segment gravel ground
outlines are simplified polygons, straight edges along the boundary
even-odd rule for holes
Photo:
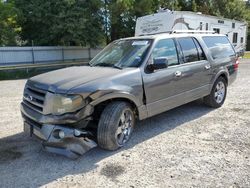
[[[193,102],[138,123],[132,138],[125,148],[112,152],[102,150],[98,148],[93,149],[77,160],[71,160],[57,155],[44,152],[38,142],[22,133],[22,121],[19,110],[19,104],[21,100],[25,80],[5,81],[0,81],[0,124],[1,128],[0,137],[0,187],[127,187],[250,187],[250,64],[250,60],[242,60],[237,81],[229,89],[227,99],[223,107],[215,110],[204,106],[200,101]]]

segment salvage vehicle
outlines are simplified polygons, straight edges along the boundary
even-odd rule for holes
[[[53,71],[30,78],[25,85],[21,111],[24,122],[24,129],[27,133],[40,139],[45,150],[70,157],[76,158],[97,145],[105,150],[116,150],[126,144],[131,136],[137,120],[142,120],[184,104],[202,98],[205,104],[214,108],[221,107],[225,101],[228,85],[235,80],[238,68],[239,61],[234,49],[227,36],[208,32],[173,31],[173,32],[120,39],[113,42],[106,47],[95,57],[90,61],[88,66],[76,66]]]

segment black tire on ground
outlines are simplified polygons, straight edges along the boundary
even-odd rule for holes
[[[218,108],[222,106],[226,98],[227,92],[227,84],[226,80],[222,77],[219,77],[215,82],[212,89],[210,94],[207,96],[203,98],[205,104],[209,106],[214,108]],[[218,103],[218,100],[216,100],[216,95],[215,93],[217,92],[217,88],[215,88],[219,85],[217,84],[221,84],[222,82],[225,88],[225,90],[224,97],[223,95],[221,102],[220,99]]]
[[[106,106],[102,113],[98,124],[97,137],[98,145],[102,148],[108,150],[115,150],[123,146],[129,139],[134,128],[135,122],[135,116],[130,104],[123,102],[115,101],[117,102],[113,102]],[[125,129],[127,130],[120,128],[125,126],[125,121],[126,121],[131,122],[129,125],[130,129]],[[123,138],[127,138],[126,139],[123,144]],[[122,130],[123,130],[121,134],[117,134]],[[125,120],[124,117],[130,117]],[[123,134],[123,133],[125,130],[125,134]],[[127,135],[126,137],[124,136]],[[121,142],[122,139],[122,144]]]

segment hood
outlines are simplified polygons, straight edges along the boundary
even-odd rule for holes
[[[38,88],[39,88],[53,92],[58,93],[64,93],[70,90],[70,89],[89,82],[94,81],[98,79],[106,79],[110,77],[118,74],[125,71],[126,70],[121,70],[109,67],[101,67],[79,66],[74,66],[76,67],[71,67],[57,70],[46,73],[33,77],[28,80],[28,84],[33,85]]]

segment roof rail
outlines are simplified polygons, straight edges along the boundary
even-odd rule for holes
[[[152,35],[163,34],[167,33],[170,34],[174,31],[165,31],[163,32],[153,33],[141,34],[137,36],[147,36]]]
[[[217,32],[210,30],[205,30],[207,31],[201,30],[174,30],[170,33],[197,33],[210,34],[214,34]]]
[[[167,33],[168,34],[176,34],[180,33],[178,34],[184,33],[199,34],[199,33],[202,34],[216,34],[216,32],[212,30],[205,30],[207,31],[203,30],[171,30],[173,31],[169,31],[154,33],[142,34],[138,36],[143,36],[154,35]]]

